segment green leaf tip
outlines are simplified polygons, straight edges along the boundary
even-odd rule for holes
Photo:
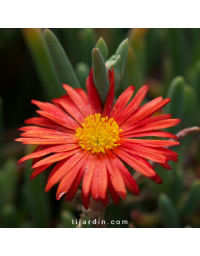
[[[129,41],[129,39],[127,38],[121,42],[117,49],[115,53],[116,56],[120,55],[121,57],[121,68],[120,66],[121,75],[123,75],[127,59],[128,55]]]
[[[167,92],[167,97],[171,98],[171,100],[169,104],[167,105],[165,109],[166,113],[168,113],[172,114],[173,118],[182,118],[183,114],[184,95],[184,92],[185,80],[182,76],[178,76],[173,79],[169,86],[169,88]],[[168,132],[176,134],[181,128],[181,124],[176,125],[178,126],[171,127],[167,130]]]
[[[115,73],[115,92],[119,86],[122,80],[126,64],[128,56],[129,43],[129,39],[128,38],[124,40],[123,40],[118,47],[114,55],[113,55],[106,61],[106,65],[107,69],[111,69],[113,66]]]
[[[96,45],[96,49],[97,47],[100,51],[103,57],[104,61],[106,61],[108,56],[108,49],[106,44],[102,37],[100,37]]]
[[[64,50],[59,41],[52,31],[48,29],[44,29],[44,37],[55,69],[58,77],[60,81],[62,84],[66,83],[73,87],[74,88],[79,88],[80,84],[72,66]]]
[[[103,103],[105,102],[106,98],[109,88],[109,82],[106,68],[103,57],[99,49],[98,48],[94,48],[92,51],[92,63],[93,71],[94,83],[98,91]]]
[[[121,57],[119,54],[118,56],[114,55],[110,58],[110,61],[108,62],[106,62],[106,68],[108,69],[112,69],[112,67],[113,67],[115,75],[115,90],[116,92],[118,88],[121,81],[121,74],[120,70],[121,64]]]

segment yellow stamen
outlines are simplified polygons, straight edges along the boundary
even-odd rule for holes
[[[82,148],[83,149],[91,150],[92,153],[97,153],[101,152],[105,154],[105,149],[112,149],[120,145],[118,142],[119,142],[120,138],[119,139],[119,134],[122,130],[123,129],[119,129],[119,126],[113,118],[109,119],[108,119],[107,115],[106,117],[101,117],[101,114],[94,114],[96,115],[91,115],[86,118],[85,119],[85,123],[82,124],[82,128],[79,127],[76,131],[76,135],[79,139],[79,144]]]

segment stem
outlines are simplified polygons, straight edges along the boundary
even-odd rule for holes
[[[98,202],[94,201],[93,198],[91,198],[88,210],[86,210],[82,205],[82,214],[80,215],[90,218],[92,221],[96,219],[96,227],[99,228],[105,228],[107,227],[105,221],[104,217],[105,213],[106,207],[103,206],[100,201]],[[100,223],[98,223],[99,221],[97,220],[100,220]]]

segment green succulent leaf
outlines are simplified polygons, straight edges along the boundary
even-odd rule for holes
[[[104,61],[106,61],[108,56],[108,49],[106,44],[102,37],[100,37],[100,39],[98,41],[96,45],[96,49],[97,47],[100,51],[103,57]]]
[[[134,85],[136,89],[136,92],[143,84],[143,80],[142,73],[136,52],[134,51],[132,47],[129,47],[127,61],[126,66],[124,71],[124,75],[122,81],[122,88],[121,92],[131,85]]]
[[[63,89],[60,82],[52,63],[47,47],[44,41],[44,39],[42,35],[42,29],[39,29],[31,28],[29,29],[23,29],[22,32],[25,40],[32,56],[36,69],[37,72],[42,84],[45,93],[47,98],[50,100],[53,98],[62,96],[63,90]]]
[[[121,57],[121,68],[120,66],[121,75],[123,76],[124,71],[127,59],[129,46],[129,40],[128,38],[124,40],[123,40],[119,46],[118,47],[115,53],[116,56],[120,55]]]
[[[166,96],[171,98],[171,100],[165,108],[166,113],[171,114],[173,118],[181,118],[183,114],[183,110],[184,94],[185,79],[181,76],[177,76],[179,77],[174,78],[171,83],[168,90],[167,94],[168,95]],[[175,134],[180,130],[181,130],[181,124],[179,124],[175,126],[168,129],[168,131]]]
[[[79,88],[80,84],[72,66],[65,52],[54,33],[48,29],[45,29],[44,34],[45,41],[47,45],[53,64],[61,84],[68,84],[72,87],[75,88]]]
[[[92,63],[93,71],[94,83],[98,91],[103,103],[105,102],[106,98],[109,88],[109,82],[107,72],[105,65],[104,60],[99,49],[98,48],[94,48],[92,51]]]
[[[116,58],[115,54],[110,61],[106,63],[107,70],[108,69],[112,69],[112,67],[113,67],[115,75],[115,90],[116,92],[120,84],[121,80],[121,74],[120,70],[121,62],[121,57],[119,54]]]

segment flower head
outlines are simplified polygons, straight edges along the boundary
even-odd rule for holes
[[[114,98],[114,71],[109,71],[109,76],[110,85],[109,90],[104,107],[93,81],[93,72],[91,70],[86,82],[87,94],[81,89],[73,89],[68,85],[62,85],[68,94],[56,99],[52,99],[53,104],[49,103],[44,103],[33,100],[32,103],[37,105],[42,110],[38,110],[39,117],[32,118],[25,121],[26,124],[35,125],[19,128],[24,132],[17,141],[38,146],[34,152],[22,158],[19,163],[33,158],[32,170],[31,180],[51,165],[55,164],[49,176],[45,191],[49,191],[56,183],[59,183],[56,196],[59,200],[64,194],[66,201],[71,201],[74,197],[82,181],[82,201],[84,208],[88,208],[91,195],[96,201],[100,200],[105,207],[109,202],[109,193],[115,204],[118,204],[120,197],[124,199],[127,193],[126,188],[133,194],[138,195],[139,191],[138,185],[124,164],[125,162],[136,171],[158,183],[162,183],[161,179],[147,160],[151,160],[158,163],[167,169],[171,169],[167,161],[177,161],[177,153],[176,153],[164,147],[168,146],[172,146],[180,144],[176,140],[176,136],[160,129],[171,127],[179,123],[180,119],[171,119],[171,114],[165,114],[157,116],[151,116],[169,102],[170,98],[164,100],[159,97],[142,106],[140,106],[148,90],[148,85],[143,86],[137,93],[134,98],[130,101],[134,91],[134,86],[130,86],[122,93],[113,106]],[[173,140],[141,139],[141,137],[151,136],[175,139]]]

